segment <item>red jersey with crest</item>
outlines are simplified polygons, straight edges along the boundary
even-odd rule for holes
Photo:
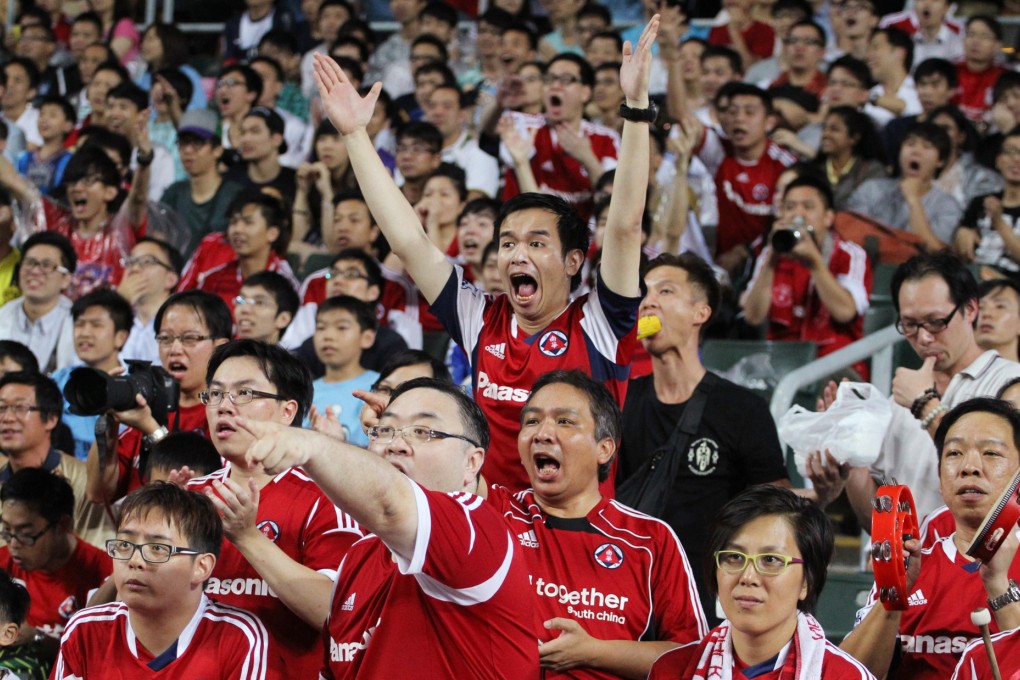
[[[1009,631],[997,633],[991,638],[1002,680],[1020,680],[1020,629],[1014,629]],[[991,672],[987,653],[982,639],[976,639],[969,644],[955,670],[952,680],[985,680],[993,677]]]
[[[972,71],[967,65],[965,61],[960,61],[956,66],[959,84],[956,99],[958,106],[967,118],[974,122],[985,122],[993,106],[993,90],[996,82],[1001,74],[1008,70],[995,64],[981,72]]]
[[[775,266],[768,319],[767,337],[771,340],[805,340],[817,343],[819,358],[851,344],[863,336],[863,317],[868,308],[872,281],[872,271],[866,251],[855,243],[843,240],[834,234],[830,242],[831,252],[828,259],[828,268],[842,288],[851,294],[857,313],[854,319],[847,323],[836,322],[818,295],[810,268],[794,258],[782,256],[778,258]],[[751,288],[772,252],[763,250],[756,263],[754,277],[747,287]],[[860,362],[853,367],[867,380],[868,370],[866,362]]]
[[[593,208],[593,182],[584,166],[560,146],[556,131],[548,124],[544,115],[512,112],[513,122],[520,133],[526,136],[534,135],[533,151],[530,163],[539,192],[558,196],[574,206],[580,216],[586,220],[591,217]],[[611,129],[582,119],[580,130],[588,139],[595,157],[600,161],[603,171],[615,169],[620,143],[619,135]],[[508,151],[501,144],[500,157],[507,167],[502,201],[505,201],[521,193]]]
[[[512,496],[506,488],[492,486],[487,500],[501,511],[524,556],[536,605],[535,631],[539,640],[550,641],[560,633],[545,629],[544,622],[557,616],[575,620],[591,637],[608,640],[693,642],[699,640],[709,631],[689,564],[679,541],[669,525],[604,497],[585,517],[565,519],[544,514],[530,489]],[[577,678],[610,680],[618,676],[586,667],[561,674],[546,669],[544,678]]]
[[[127,427],[120,432],[117,452],[118,460],[118,484],[112,501],[118,500],[146,483],[141,477],[145,472],[141,467],[141,450],[143,433],[135,428]],[[184,407],[169,414],[168,429],[172,432],[197,432],[208,439],[209,435],[206,408],[202,403],[191,406]]]
[[[747,245],[769,231],[773,218],[773,193],[777,180],[784,170],[797,160],[793,155],[770,140],[766,141],[765,150],[756,162],[745,162],[738,159],[729,140],[722,139],[711,129],[707,128],[697,154],[714,175],[719,219],[717,238],[716,254],[722,254],[741,244]]]
[[[485,414],[490,427],[491,441],[482,472],[487,481],[518,491],[531,487],[526,472],[520,461],[517,445],[521,411],[533,385],[541,375],[550,371],[578,369],[605,384],[622,407],[625,398],[630,364],[636,342],[636,318],[640,298],[623,297],[610,290],[599,276],[592,291],[573,300],[548,327],[528,337],[519,328],[507,295],[490,296],[464,280],[462,268],[456,265],[447,283],[431,308],[471,362],[474,398]],[[610,483],[604,495],[612,495]]]
[[[341,565],[324,634],[327,651],[321,677],[327,680],[414,678],[420,680],[495,680],[500,679],[535,680],[539,677],[538,646],[532,623],[534,599],[528,586],[527,570],[519,547],[494,506],[474,494],[430,492],[409,480],[415,495],[418,523],[412,556],[395,555],[375,534],[353,545]]]
[[[922,550],[920,574],[908,599],[908,609],[902,613],[899,636],[902,653],[900,663],[888,676],[891,680],[944,680],[951,676],[965,648],[970,641],[980,636],[980,630],[970,622],[970,614],[976,608],[987,608],[987,596],[979,573],[964,568],[975,564],[958,552],[951,534]],[[873,587],[868,604],[857,613],[858,624],[873,606],[882,606]],[[1020,579],[1020,560],[1014,560],[1009,570],[1009,578]],[[990,628],[997,633],[998,629],[994,616]]]
[[[267,654],[268,635],[261,621],[249,612],[214,602],[203,596],[198,608],[180,636],[170,648],[157,656],[146,650],[136,638],[129,619],[128,607],[121,601],[82,610],[71,619],[61,641],[59,656],[51,676],[52,680],[133,680],[151,678],[175,678],[195,680],[261,680],[278,677],[279,667],[271,664]],[[289,678],[306,677],[288,674]]]
[[[239,295],[244,277],[240,269],[240,264],[226,234],[217,232],[204,237],[183,271],[178,291],[197,289],[219,295],[233,312],[235,298]],[[270,249],[265,271],[273,271],[287,279],[296,292],[301,287],[286,259]]]
[[[335,580],[337,569],[349,547],[364,535],[354,520],[333,505],[314,482],[298,468],[291,468],[278,475],[260,491],[256,522],[263,534],[292,559]],[[264,621],[271,635],[271,655],[283,658],[291,678],[313,678],[321,665],[322,654],[320,632],[306,623],[281,602],[266,582],[234,545],[224,538],[220,556],[204,592],[213,599],[251,611]],[[224,469],[189,482],[188,489],[195,491],[213,490],[212,481],[222,481],[230,475],[229,463]]]
[[[13,579],[24,584],[31,598],[31,603],[26,620],[28,624],[50,634],[60,634],[73,614],[86,604],[89,591],[99,587],[112,572],[112,560],[105,552],[79,538],[76,542],[76,547],[67,563],[56,571],[48,573],[37,570],[27,571],[14,561],[7,546],[0,548],[0,568],[7,572]]]

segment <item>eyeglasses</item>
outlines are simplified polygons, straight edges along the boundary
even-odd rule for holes
[[[175,341],[179,340],[184,347],[193,348],[200,342],[213,339],[212,335],[204,335],[196,333],[186,333],[181,335],[165,334],[158,334],[155,339],[161,347],[167,347],[172,346]]]
[[[91,174],[75,179],[66,179],[65,181],[68,187],[73,187],[79,184],[84,184],[86,187],[103,181],[103,176],[99,174]]]
[[[173,272],[173,269],[171,266],[150,255],[131,257],[120,258],[120,264],[125,269],[129,269],[134,267],[145,268],[153,266],[159,266]]]
[[[326,272],[325,277],[326,280],[341,279],[351,281],[362,279],[368,280],[368,276],[356,269],[345,269],[343,270],[331,269]]]
[[[21,269],[27,271],[32,270],[36,270],[48,275],[57,272],[64,274],[70,273],[67,268],[57,263],[47,260],[39,260],[32,258],[27,258],[21,261]]]
[[[783,44],[795,46],[797,45],[814,46],[819,46],[823,43],[816,38],[800,37],[790,36],[782,39]]]
[[[19,403],[20,404],[0,404],[0,417],[6,416],[7,413],[11,412],[17,417],[21,419],[25,418],[30,412],[41,411],[41,409],[37,406],[28,405]]]
[[[263,399],[286,400],[285,398],[279,395],[248,388],[242,388],[233,393],[228,391],[217,389],[212,389],[205,391],[199,392],[199,398],[202,403],[208,406],[218,406],[226,396],[234,405],[242,405],[250,403],[255,399]]]
[[[167,544],[155,543],[138,544],[122,539],[108,539],[106,543],[106,551],[111,558],[124,561],[131,559],[136,550],[140,551],[143,561],[150,563],[167,563],[173,555],[201,555],[201,552],[187,548],[183,548]]]
[[[743,574],[749,562],[753,564],[755,569],[760,575],[775,576],[782,574],[790,564],[805,564],[803,559],[775,553],[765,553],[750,555],[738,551],[728,550],[715,552],[716,566],[726,573],[735,574]]]
[[[398,154],[402,153],[421,154],[434,154],[438,152],[438,149],[430,145],[418,143],[411,144],[398,144],[396,147],[396,153]]]
[[[957,305],[948,316],[944,318],[921,322],[907,321],[900,319],[896,321],[895,326],[896,330],[902,335],[909,337],[916,335],[919,329],[923,328],[930,334],[935,335],[945,330],[951,321],[953,317],[960,309],[962,305]]]
[[[216,88],[227,87],[232,87],[245,84],[245,81],[237,79],[231,78],[227,78],[216,81]]]
[[[577,76],[570,74],[552,74],[546,73],[542,78],[544,84],[550,86],[556,84],[563,86],[567,86],[581,82],[581,79]]]
[[[379,444],[389,444],[395,440],[398,435],[407,442],[413,444],[425,444],[434,439],[440,440],[450,438],[460,439],[469,443],[476,447],[481,445],[466,436],[438,431],[421,425],[409,425],[400,428],[389,426],[375,426],[368,429],[368,437]]]
[[[1000,154],[1005,156],[1009,158],[1012,158],[1020,156],[1020,148],[1003,146],[1000,151]]]
[[[0,539],[7,543],[11,543],[14,540],[26,547],[31,547],[48,531],[53,527],[53,523],[48,523],[42,530],[34,534],[22,533],[17,533],[4,530],[0,530]]]
[[[269,299],[261,297],[255,298],[238,295],[234,299],[235,304],[239,306],[244,306],[249,305],[257,309],[267,309],[273,307],[273,301]]]

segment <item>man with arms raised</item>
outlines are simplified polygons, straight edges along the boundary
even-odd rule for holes
[[[905,543],[909,558],[906,593],[910,606],[904,611],[889,611],[873,600],[858,613],[856,627],[840,646],[865,664],[876,676],[896,679],[933,680],[949,678],[967,642],[980,634],[970,619],[972,609],[988,606],[992,611],[992,629],[1006,630],[1020,627],[1020,592],[1014,579],[1020,578],[1020,564],[1015,559],[1018,544],[1014,529],[992,560],[975,570],[973,560],[964,554],[990,510],[1020,469],[1020,414],[1008,402],[989,398],[978,398],[963,402],[944,416],[935,435],[939,484],[955,525],[955,532],[937,541],[930,549],[921,550],[917,539]]]
[[[647,122],[625,122],[619,163],[630,170],[618,177],[609,212],[602,263],[593,292],[570,303],[570,292],[578,283],[588,243],[588,228],[568,203],[548,195],[524,194],[505,204],[496,226],[499,244],[499,268],[508,295],[489,298],[463,282],[463,270],[451,264],[420,227],[412,207],[403,199],[378,157],[365,128],[373,112],[378,86],[363,100],[336,64],[319,56],[316,63],[317,80],[326,112],[343,137],[360,185],[372,188],[365,197],[385,236],[448,331],[471,358],[475,395],[493,430],[493,457],[486,466],[486,479],[519,490],[527,487],[527,476],[513,453],[518,427],[518,417],[531,385],[543,372],[564,367],[582,368],[610,385],[621,402],[634,341],[633,333],[639,292],[640,223],[647,181],[649,144]],[[626,45],[620,80],[630,108],[648,110],[648,74],[658,17],[649,22],[636,48]]]
[[[520,547],[494,506],[475,495],[490,434],[482,410],[456,386],[429,378],[414,378],[395,389],[376,426],[370,428],[370,452],[311,431],[240,417],[234,421],[252,443],[245,459],[272,473],[300,465],[339,508],[351,514],[370,535],[350,548],[340,567],[325,632],[330,648],[323,679],[414,677],[535,680],[539,674],[532,610],[533,600]]]
[[[52,676],[55,680],[109,680],[175,677],[259,680],[276,676],[267,656],[268,635],[261,621],[252,613],[214,602],[203,594],[203,585],[214,569],[224,533],[215,509],[205,497],[162,482],[142,488],[129,496],[121,507],[121,516],[116,538],[107,541],[107,552],[114,560],[114,577],[120,601],[83,610],[70,621],[61,640],[60,654]]]
[[[223,519],[226,542],[205,589],[211,598],[252,611],[266,623],[270,633],[270,656],[283,659],[291,678],[312,678],[323,659],[321,629],[329,611],[329,600],[337,567],[350,545],[363,536],[356,523],[333,506],[314,482],[298,469],[278,469],[270,473],[258,465],[245,465],[244,455],[254,441],[249,431],[238,426],[238,420],[277,422],[296,433],[311,405],[312,381],[306,367],[278,346],[245,339],[228,342],[213,353],[207,368],[207,389],[201,393],[214,446],[227,463],[223,469],[189,483],[189,489],[203,491],[213,502]]]
[[[489,491],[489,501],[501,510],[521,547],[535,594],[535,627],[539,642],[539,657],[547,680],[564,677],[594,680],[646,677],[657,657],[675,646],[700,640],[708,631],[690,566],[676,536],[665,523],[634,511],[599,494],[599,483],[607,478],[620,435],[621,412],[608,389],[580,371],[553,371],[539,378],[522,412],[518,448],[533,488],[513,496],[504,488],[495,486]]]

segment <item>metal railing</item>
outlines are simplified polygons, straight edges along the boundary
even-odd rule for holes
[[[790,408],[799,389],[829,376],[864,359],[871,358],[871,381],[883,394],[890,394],[891,388],[894,344],[906,339],[890,325],[859,340],[839,350],[814,361],[789,373],[780,380],[772,394],[770,408],[773,418],[778,422],[782,415]]]

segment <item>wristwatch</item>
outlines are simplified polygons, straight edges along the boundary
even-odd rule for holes
[[[642,109],[630,107],[624,103],[620,103],[619,112],[620,117],[627,121],[634,122],[638,122],[653,123],[656,119],[658,111],[654,103],[649,102],[649,107]]]
[[[161,426],[150,434],[143,436],[144,443],[150,448],[168,436],[169,432],[168,428],[165,426]]]
[[[146,154],[140,150],[136,153],[136,160],[139,166],[150,166],[154,159],[154,149],[150,149]]]
[[[1016,602],[1020,602],[1020,587],[1014,579],[1009,579],[1009,589],[1004,593],[994,598],[989,598],[987,600],[989,607],[993,612],[998,611],[1008,605]]]

